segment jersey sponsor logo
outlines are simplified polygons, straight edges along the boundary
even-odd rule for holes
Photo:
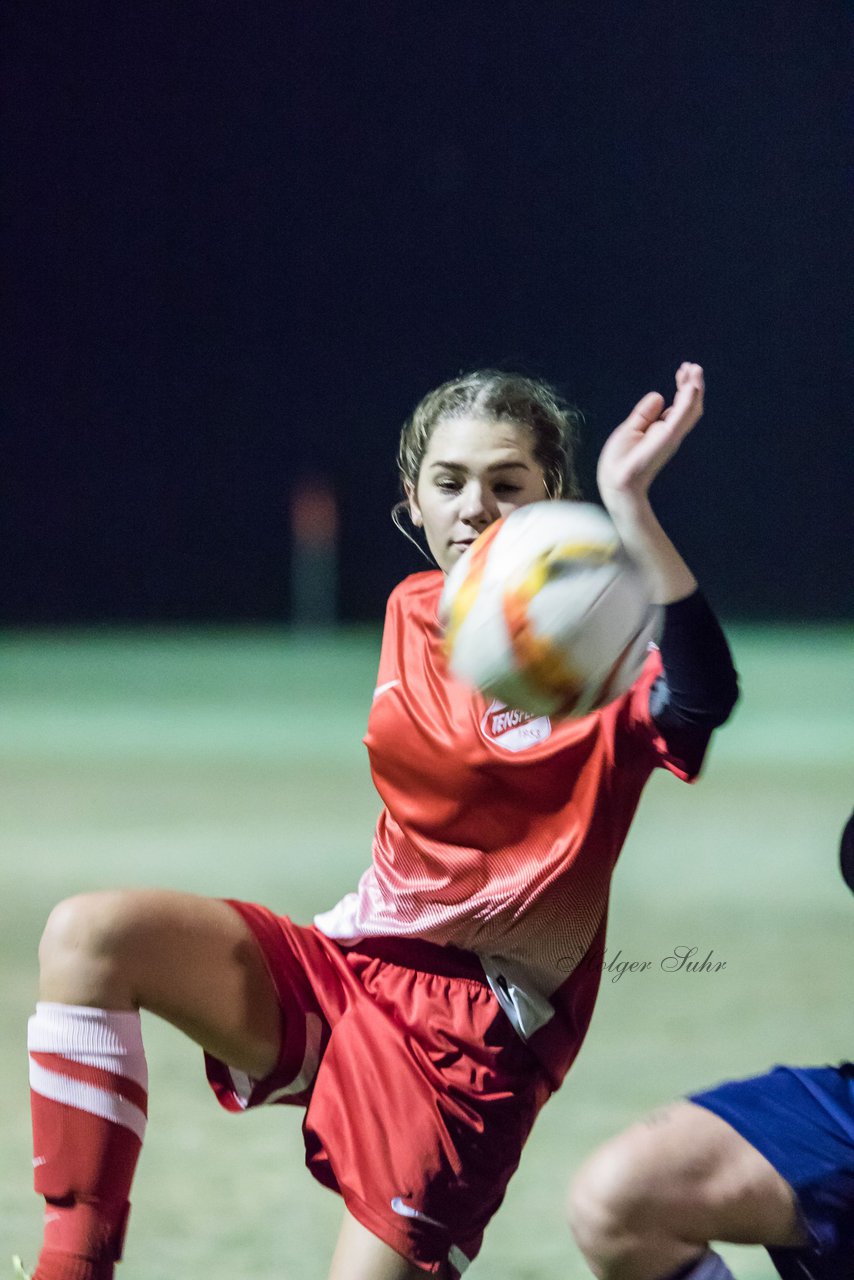
[[[548,716],[533,714],[509,707],[496,698],[487,709],[481,721],[481,731],[487,739],[512,752],[523,751],[548,738],[551,733],[551,722]]]

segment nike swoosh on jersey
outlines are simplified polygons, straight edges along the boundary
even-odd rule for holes
[[[433,1218],[407,1203],[399,1196],[395,1196],[390,1202],[392,1210],[399,1215],[427,1223],[443,1230],[447,1229],[444,1224]]]
[[[388,690],[401,684],[400,679],[393,679],[377,686],[374,691],[373,695],[373,699],[375,699]]]

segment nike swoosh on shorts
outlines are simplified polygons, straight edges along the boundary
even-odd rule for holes
[[[444,1224],[426,1214],[405,1202],[400,1196],[395,1196],[390,1202],[392,1210],[399,1215],[427,1223],[443,1230],[447,1229]]]

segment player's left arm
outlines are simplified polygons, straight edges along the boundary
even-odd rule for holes
[[[704,391],[703,370],[698,364],[682,363],[676,374],[676,392],[672,405],[666,409],[663,395],[650,391],[637,404],[624,422],[610,435],[601,452],[597,469],[597,478],[600,494],[626,549],[647,576],[655,603],[664,605],[685,598],[697,589],[697,580],[657,520],[649,501],[649,488],[655,478],[702,416]]]
[[[664,621],[660,647],[664,676],[651,688],[650,708],[654,721],[672,749],[690,763],[692,773],[698,769],[713,729],[728,718],[738,698],[738,680],[726,638],[694,575],[660,525],[650,506],[649,489],[655,478],[702,416],[704,388],[702,367],[685,362],[676,373],[676,396],[668,409],[659,393],[649,392],[607,440],[599,459],[597,475],[600,493],[626,549],[644,571],[650,583],[654,601],[664,606]]]

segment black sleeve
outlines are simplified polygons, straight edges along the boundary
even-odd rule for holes
[[[693,774],[698,771],[713,729],[727,720],[738,698],[738,680],[727,641],[716,617],[702,593],[698,589],[689,597],[665,606],[663,628],[660,645],[663,673],[650,689],[650,711],[653,719],[672,751],[685,761]]]

